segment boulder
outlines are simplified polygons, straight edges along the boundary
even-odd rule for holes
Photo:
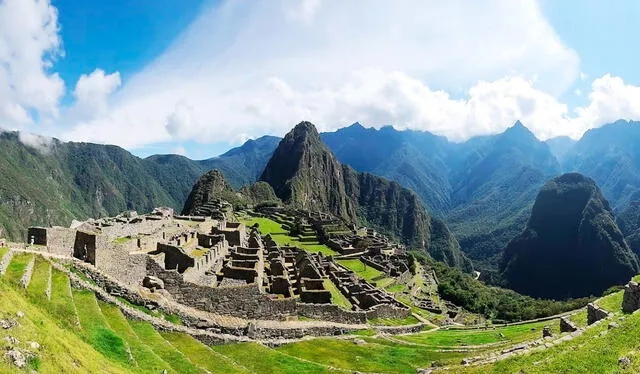
[[[24,368],[27,364],[27,360],[24,354],[23,354],[18,350],[14,349],[7,351],[4,356],[13,363],[16,367],[20,368]]]
[[[542,333],[543,338],[549,337],[553,336],[550,326],[544,326]]]
[[[143,280],[143,286],[150,289],[164,289],[164,282],[159,278],[152,276],[146,276]]]

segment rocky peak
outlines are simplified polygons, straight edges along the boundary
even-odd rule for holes
[[[610,286],[624,283],[640,269],[637,256],[629,249],[615,221],[609,204],[593,180],[578,173],[569,173],[553,179],[545,184],[536,198],[529,222],[526,228],[520,235],[510,242],[505,251],[503,261],[504,274],[511,287],[520,292],[538,297],[568,298],[600,294]]]

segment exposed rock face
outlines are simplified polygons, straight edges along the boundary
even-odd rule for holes
[[[593,180],[576,173],[569,173],[556,178],[545,184],[536,199],[530,219],[525,230],[508,245],[504,253],[502,266],[503,274],[510,287],[519,292],[536,297],[564,298],[599,295],[610,286],[624,283],[639,270],[638,258],[629,248],[614,220],[612,210]]]
[[[453,238],[445,224],[430,217],[419,199],[414,193],[394,182],[366,173],[355,172],[351,167],[341,164],[322,142],[314,125],[308,122],[301,122],[282,140],[262,174],[261,180],[270,184],[279,198],[292,206],[308,210],[328,212],[347,220],[375,227],[379,230],[398,238],[411,247],[426,250],[436,259],[468,271],[471,267],[470,261],[461,254],[457,241]]]

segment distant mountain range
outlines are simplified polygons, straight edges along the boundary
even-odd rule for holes
[[[319,136],[339,162],[350,166],[357,171],[384,177],[414,191],[425,205],[430,216],[443,220],[459,242],[462,249],[485,275],[497,270],[503,248],[524,230],[538,191],[546,181],[565,172],[577,171],[593,179],[611,204],[625,238],[634,251],[640,252],[640,222],[637,203],[640,196],[640,122],[618,121],[589,131],[577,142],[565,137],[541,142],[520,122],[501,134],[473,138],[463,143],[451,143],[446,138],[420,131],[399,131],[387,126],[377,130],[357,124]],[[69,224],[71,219],[114,214],[126,209],[147,210],[158,204],[181,209],[195,181],[205,172],[215,168],[222,171],[230,185],[236,189],[258,180],[281,139],[268,136],[252,140],[216,158],[198,161],[175,155],[162,155],[141,159],[117,147],[82,143],[53,142],[46,154],[22,144],[15,133],[4,132],[0,138],[0,228],[7,236],[19,239],[30,224]]]

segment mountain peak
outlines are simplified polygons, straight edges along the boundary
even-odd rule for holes
[[[315,126],[315,125],[310,122],[306,121],[301,121],[303,122],[298,123],[290,133],[297,137],[300,136],[313,136],[319,138],[319,134]]]
[[[608,203],[593,180],[578,173],[569,173],[555,178],[545,184],[536,198],[529,221],[524,231],[510,242],[504,253],[503,265],[505,277],[514,290],[536,297],[565,298],[599,294],[610,286],[623,283],[637,273],[639,266],[637,257],[628,247],[615,221]]]

